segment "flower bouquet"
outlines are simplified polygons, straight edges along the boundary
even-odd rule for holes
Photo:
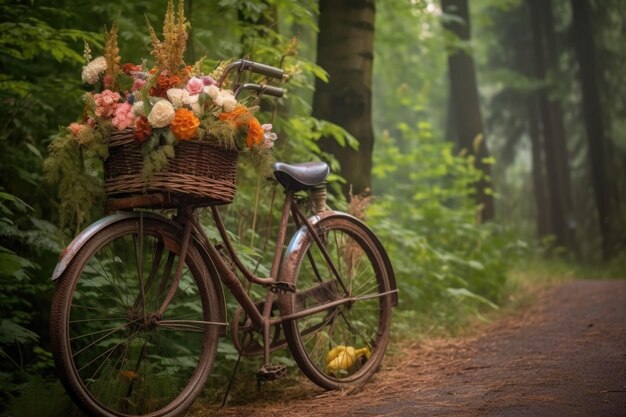
[[[78,216],[82,204],[92,202],[99,186],[83,172],[94,172],[94,161],[104,161],[104,191],[109,196],[131,195],[139,193],[162,192],[184,194],[206,199],[208,203],[226,203],[232,201],[235,191],[236,165],[239,153],[244,152],[256,155],[256,161],[271,159],[270,149],[276,137],[270,124],[261,124],[254,115],[255,106],[238,101],[234,92],[225,88],[225,75],[230,63],[222,63],[210,75],[202,72],[202,61],[190,66],[183,61],[189,25],[185,18],[183,2],[179,2],[177,11],[169,0],[164,22],[162,41],[148,23],[154,65],[126,63],[122,65],[117,42],[117,24],[105,33],[104,55],[93,59],[89,45],[85,45],[85,65],[82,72],[82,80],[92,90],[83,95],[84,111],[79,120],[64,128],[50,146],[51,155],[45,163],[50,179],[59,181],[62,210]]]

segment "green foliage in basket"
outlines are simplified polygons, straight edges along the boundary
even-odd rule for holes
[[[49,148],[50,156],[44,161],[44,169],[50,182],[58,183],[60,196],[62,196],[60,203],[60,225],[81,225],[85,220],[85,208],[96,204],[102,195],[102,187],[101,178],[102,166],[101,161],[108,157],[108,132],[97,129],[85,130],[75,135],[68,128],[63,130],[51,144]]]

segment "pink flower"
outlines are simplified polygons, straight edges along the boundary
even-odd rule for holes
[[[217,81],[215,81],[212,77],[208,76],[202,76],[201,78],[206,86],[213,85],[217,85]]]
[[[140,79],[135,79],[135,80],[131,89],[133,91],[135,91],[139,90],[145,86],[146,82],[146,80]]]
[[[77,123],[74,122],[69,125],[69,129],[74,136],[77,136],[80,132],[86,128],[86,126],[81,124]]]
[[[96,106],[95,111],[96,116],[103,117],[112,117],[119,103],[121,97],[119,93],[111,91],[107,89],[101,93],[92,95]]]
[[[203,91],[204,87],[204,83],[202,79],[195,77],[191,77],[193,78],[190,78],[187,84],[186,88],[190,95],[194,95],[198,94]]]
[[[103,78],[103,84],[105,88],[111,88],[113,85],[113,78],[109,75],[105,75]]]
[[[113,126],[120,130],[125,129],[133,124],[134,120],[134,115],[132,111],[132,106],[127,102],[117,105],[114,117],[112,121]]]
[[[263,141],[261,144],[261,148],[267,149],[272,148],[277,137],[276,133],[271,132],[272,126],[273,128],[272,124],[267,123],[269,124],[264,124],[261,126],[263,130]]]

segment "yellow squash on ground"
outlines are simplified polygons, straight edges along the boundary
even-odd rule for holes
[[[371,355],[371,350],[367,347],[356,349],[352,346],[338,345],[329,351],[326,358],[326,368],[327,372],[336,373],[340,371],[348,371],[354,366],[358,359],[364,357],[368,360]]]

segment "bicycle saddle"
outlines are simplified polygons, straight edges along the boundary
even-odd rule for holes
[[[324,162],[310,162],[295,164],[288,164],[280,162],[275,162],[273,166],[275,178],[286,189],[292,191],[298,191],[314,187],[321,184],[326,178],[330,171],[328,164]]]

